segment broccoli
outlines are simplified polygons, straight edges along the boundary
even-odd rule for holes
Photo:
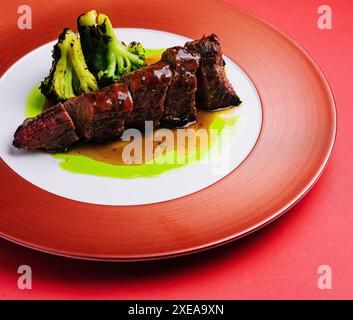
[[[98,90],[98,86],[96,78],[88,69],[82,50],[80,41],[77,35],[70,29],[66,28],[59,37],[58,41],[54,47],[52,56],[53,60],[52,66],[49,74],[40,85],[41,92],[50,99],[56,101],[63,101],[65,100],[87,92]]]
[[[94,9],[88,12],[79,16],[77,22],[82,48],[90,71],[96,75],[101,86],[104,86],[112,83],[119,79],[125,74],[140,68],[146,65],[145,58],[145,49],[139,42],[132,42],[127,46],[115,36],[114,30],[109,18],[103,14],[98,14]]]

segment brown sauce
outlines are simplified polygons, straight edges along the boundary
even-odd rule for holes
[[[150,55],[146,57],[146,64],[148,65],[158,62],[161,58],[161,54],[152,54],[154,55]]]
[[[88,157],[94,160],[115,165],[126,165],[122,158],[123,150],[131,141],[122,141],[117,139],[109,142],[97,144],[89,143],[84,143],[77,145],[68,151],[67,153],[73,155],[80,155]],[[218,114],[204,111],[199,111],[198,113],[197,122],[187,127],[187,129],[192,129],[197,130],[203,128],[207,130],[207,134],[209,135],[209,127],[217,115]],[[188,151],[186,147],[188,143],[188,136],[180,143],[177,138],[177,129],[171,129],[173,136],[173,140],[165,141],[163,150],[173,150],[181,154],[185,154],[187,157]],[[153,141],[153,151],[146,153],[145,148],[144,141],[135,141],[142,144],[142,152],[138,155],[133,154],[134,164],[144,164],[152,160],[153,156],[158,152],[158,147],[161,143],[159,141]],[[196,139],[196,152],[200,147],[200,139]],[[156,135],[157,129],[153,133],[156,140]],[[146,138],[142,135],[142,139]]]

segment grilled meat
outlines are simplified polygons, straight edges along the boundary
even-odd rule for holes
[[[39,149],[51,152],[61,152],[66,150],[73,144],[79,140],[79,138],[75,130],[75,126],[63,105],[60,103],[55,106],[46,110],[35,118],[26,119],[22,125],[16,130],[13,145],[19,149],[32,150]]]
[[[161,122],[164,126],[175,127],[181,127],[196,121],[196,112],[195,94],[197,86],[196,72],[199,66],[199,62],[200,58],[199,54],[189,52],[186,48],[177,46],[167,49],[162,56],[162,60],[170,64],[174,71],[173,79],[168,90],[164,106],[164,113]]]
[[[71,117],[76,125],[78,134],[81,138],[87,141],[94,141],[99,142],[120,136],[123,132],[125,127],[125,122],[131,113],[133,106],[132,99],[127,86],[121,83],[117,83],[98,91],[82,95],[68,100],[63,103],[64,107]]]
[[[196,96],[196,102],[198,106],[209,111],[213,111],[239,105],[241,102],[240,100],[226,76],[224,67],[225,63],[222,54],[221,46],[218,37],[214,34],[185,44],[188,50],[199,53],[201,57],[200,66],[197,72],[197,80],[198,82]]]
[[[164,103],[167,90],[171,83],[173,75],[170,65],[162,61],[156,63],[130,73],[123,77],[122,80],[128,87],[131,93],[134,104],[133,110],[126,122],[126,127],[140,128],[144,128],[145,124],[145,121],[153,121],[154,126],[158,126],[164,111]]]
[[[240,104],[240,100],[226,77],[220,44],[216,35],[212,34],[199,40],[186,43],[185,47],[175,47],[167,49],[162,56],[162,60],[156,63],[125,75],[120,81],[100,90],[69,99],[64,102],[45,110],[37,117],[28,119],[16,130],[13,143],[15,147],[28,150],[39,149],[51,152],[63,152],[80,139],[84,141],[102,141],[120,136],[126,128],[144,129],[146,121],[153,121],[154,126],[162,125],[176,127],[183,126],[196,120],[196,106],[211,111],[235,106]]]

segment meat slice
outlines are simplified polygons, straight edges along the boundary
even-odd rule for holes
[[[133,108],[132,98],[126,85],[122,83],[116,83],[98,91],[85,94],[68,100],[63,103],[65,108],[73,120],[77,128],[77,132],[81,138],[87,141],[94,141],[99,142],[120,136],[123,132],[125,127],[125,122]]]
[[[141,129],[145,128],[145,121],[153,121],[154,126],[160,125],[159,124],[164,111],[164,104],[167,90],[171,83],[173,75],[170,65],[162,61],[156,63],[130,73],[123,77],[122,81],[128,86],[134,102],[133,110],[126,122],[126,127],[131,127]]]
[[[181,127],[196,121],[196,111],[195,94],[197,87],[196,71],[197,71],[199,65],[200,55],[197,53],[192,53],[183,47],[178,46],[167,49],[162,56],[162,60],[170,64],[173,69],[174,73],[173,79],[167,93],[166,99],[164,105],[164,114],[161,120],[161,123],[166,126],[173,127]]]
[[[186,48],[192,51],[199,53],[201,57],[200,66],[197,72],[197,77],[198,85],[196,95],[196,101],[198,106],[210,111],[226,108],[239,105],[241,102],[240,100],[226,76],[224,67],[226,62],[223,59],[221,47],[219,39],[215,34],[211,34],[211,35],[185,44]]]
[[[21,126],[19,126],[14,135],[13,145],[19,149],[32,150],[39,149],[51,152],[62,152],[68,149],[73,144],[79,140],[79,138],[75,131],[75,127],[70,117],[64,108],[62,103],[60,103],[55,106],[48,109],[36,117],[26,119]]]

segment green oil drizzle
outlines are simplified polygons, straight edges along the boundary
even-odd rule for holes
[[[26,101],[25,112],[25,118],[34,117],[40,113],[44,104],[45,100],[45,96],[40,92],[39,85],[36,85],[36,86],[32,88],[27,97]]]
[[[54,158],[63,160],[59,164],[62,169],[75,173],[94,175],[107,177],[129,179],[143,177],[154,177],[172,169],[176,169],[191,163],[199,161],[210,150],[207,148],[201,148],[192,153],[187,155],[182,159],[181,163],[177,163],[177,151],[168,152],[163,155],[163,163],[158,163],[158,158],[141,165],[115,165],[97,161],[85,156],[67,154],[63,153],[54,155]],[[216,142],[224,128],[228,126],[234,126],[236,120],[236,116],[224,119],[222,118],[215,118],[209,128],[210,129],[217,130],[218,134],[213,141],[210,141],[209,149]]]
[[[84,155],[60,153],[53,155],[54,158],[61,160],[58,164],[61,168],[72,173],[83,174],[115,178],[129,179],[138,178],[154,177],[170,170],[179,168],[188,164],[193,163],[198,161],[206,155],[220,136],[224,128],[228,127],[234,130],[235,124],[237,120],[237,116],[233,115],[225,117],[215,115],[215,117],[207,129],[217,130],[217,135],[213,137],[207,147],[198,149],[193,153],[186,155],[184,161],[178,163],[169,160],[177,159],[177,151],[169,152],[162,154],[163,159],[163,163],[159,163],[158,159],[154,159],[144,164],[136,165],[116,165],[98,161]],[[45,98],[41,93],[38,84],[29,93],[26,100],[25,117],[34,117],[40,113],[45,102]],[[162,54],[165,49],[146,49],[146,59]]]
[[[147,58],[151,56],[157,55],[161,55],[166,49],[164,48],[162,49],[145,49],[145,57]]]

